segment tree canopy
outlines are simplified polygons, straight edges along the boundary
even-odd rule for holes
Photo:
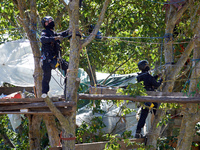
[[[42,72],[38,64],[38,59],[40,55],[40,43],[39,41],[40,33],[43,28],[40,22],[43,17],[48,15],[54,17],[56,26],[55,29],[57,32],[69,29],[72,31],[72,39],[65,38],[62,43],[63,57],[70,62],[70,66],[69,70],[77,70],[69,72],[68,84],[68,100],[76,100],[76,88],[69,88],[75,86],[76,80],[71,77],[76,76],[78,67],[84,68],[85,71],[90,72],[89,61],[93,72],[98,71],[110,73],[126,74],[136,72],[138,72],[137,65],[139,61],[144,59],[148,60],[152,68],[160,71],[164,71],[164,76],[165,80],[162,91],[166,92],[179,91],[183,90],[186,92],[196,92],[194,88],[198,87],[199,77],[198,69],[194,68],[199,66],[199,44],[198,40],[199,36],[200,21],[199,14],[199,1],[195,0],[188,0],[182,1],[172,0],[168,1],[162,0],[158,1],[142,0],[135,1],[131,0],[83,0],[81,6],[79,6],[79,0],[70,1],[68,5],[64,0],[42,0],[38,1],[34,0],[1,0],[0,13],[1,11],[0,22],[1,44],[8,41],[13,41],[18,39],[29,38],[33,51],[35,63],[35,74]],[[154,125],[156,133],[149,143],[154,146],[159,135],[160,130],[156,130],[157,124],[164,115],[161,110]],[[36,87],[40,90],[41,76],[34,76]],[[74,36],[76,29],[80,31],[82,35],[81,40]],[[190,110],[188,114],[192,113],[195,107],[194,105],[187,105],[186,108]],[[95,38],[97,31],[101,31],[101,38]],[[75,114],[69,119],[71,124]],[[196,122],[190,125],[194,128]],[[189,115],[182,120],[186,122],[186,120]],[[91,26],[93,26],[92,31],[89,31]],[[195,112],[195,118],[199,112]],[[187,127],[182,127],[181,130],[183,130]],[[198,81],[193,81],[194,77]],[[186,87],[187,83],[191,83]],[[38,95],[42,95],[39,91]],[[191,131],[189,135],[193,135]],[[80,47],[81,43],[83,47]]]

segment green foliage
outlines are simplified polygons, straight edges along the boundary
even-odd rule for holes
[[[127,130],[123,132],[121,136],[122,136],[123,139],[133,138],[132,133],[132,131],[127,131]]]
[[[109,138],[109,142],[107,144],[106,142],[105,149],[103,150],[119,150],[121,146],[118,142],[119,141],[121,141],[121,139],[116,137],[119,136],[118,134],[114,135],[107,134],[105,135],[108,140]]]
[[[28,134],[28,119],[24,117],[22,118],[22,122],[20,126],[20,129],[17,130],[17,132],[14,132],[10,124],[9,119],[7,116],[8,115],[1,115],[0,120],[0,133],[3,134],[7,135],[8,137],[14,145],[15,145],[16,149],[23,150],[29,149]],[[1,140],[0,149],[11,149],[8,144],[5,144],[5,142],[1,137]]]
[[[175,148],[174,149],[174,144],[176,144],[178,139],[177,136],[169,136],[171,137],[163,138],[159,138],[158,141],[157,146],[158,146],[160,150],[174,150]]]
[[[21,124],[14,132],[13,130],[10,123],[9,119],[7,115],[1,115],[0,118],[0,135],[1,135],[5,134],[8,137],[15,147],[15,149],[20,150],[25,150],[30,149],[29,144],[29,129],[28,118],[23,115],[21,117]],[[41,131],[40,129],[41,137],[41,149],[45,149],[49,144],[49,141],[45,124],[42,121],[41,126]],[[1,136],[0,143],[0,149],[9,150],[11,149],[7,142],[6,144],[2,137]]]
[[[118,37],[124,37],[122,38],[115,38],[113,39],[105,38],[101,40],[93,40],[87,47],[90,63],[94,66],[95,64],[97,71],[107,72],[111,72],[115,70],[119,66],[131,57],[131,58],[128,62],[118,69],[116,73],[122,74],[126,74],[136,72],[137,68],[136,64],[142,59],[146,59],[152,64],[159,60],[160,56],[159,49],[158,45],[143,44],[143,42],[160,42],[160,39],[150,38],[136,38],[139,37],[148,37],[163,36],[164,30],[164,21],[163,23],[165,13],[162,10],[162,6],[151,2],[137,1],[138,2],[128,0],[120,1],[112,1],[106,12],[105,18],[100,29],[103,36]],[[88,36],[88,25],[97,23],[96,22],[99,14],[99,10],[102,8],[103,2],[95,1],[85,0],[82,7],[80,12],[81,14],[80,21],[81,19],[81,28],[84,34],[84,35]],[[86,70],[88,64],[85,55],[81,55],[81,59],[80,66]]]
[[[128,85],[126,89],[123,89],[121,88],[117,90],[117,93],[121,93],[123,95],[129,95],[133,97],[140,96],[144,96],[148,95],[146,93],[146,89],[144,87],[143,82],[139,82],[134,84],[132,83],[128,83]]]
[[[171,114],[167,114],[162,117],[164,118],[161,118],[161,119],[157,125],[157,128],[159,126],[166,125],[169,121],[171,118]]]
[[[105,145],[105,149],[103,150],[118,150],[122,147],[121,146],[118,142],[123,140],[126,146],[126,147],[131,146],[136,146],[136,145],[138,146],[137,150],[147,150],[152,146],[145,146],[145,144],[144,143],[140,143],[132,142],[131,143],[130,138],[133,138],[132,133],[132,131],[125,131],[121,136],[117,134],[114,135],[110,134],[106,134],[104,135],[108,141],[109,142]]]
[[[177,146],[178,138],[177,136],[169,136],[171,137],[159,138],[158,141],[157,146],[159,149],[160,150],[175,150],[176,144]],[[192,142],[192,146],[197,147],[199,146],[199,144],[195,142]],[[193,149],[192,147],[191,150]]]
[[[105,140],[104,136],[103,138],[104,131],[103,133],[102,129],[107,126],[103,123],[102,117],[95,117],[91,119],[90,123],[88,123],[84,121],[83,122],[76,130],[76,143],[87,143],[101,141]]]
[[[158,108],[165,109],[178,109],[182,108],[182,105],[181,105],[177,103],[161,103],[160,107]]]
[[[188,89],[189,87],[186,89],[185,87],[184,90],[182,91],[184,95],[188,96],[188,97],[191,97],[191,96],[194,97],[194,96],[199,96],[200,93],[200,81],[197,83],[195,91],[192,91],[192,92],[188,92]],[[189,85],[188,86],[189,86]]]

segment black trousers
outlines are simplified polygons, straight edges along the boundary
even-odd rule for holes
[[[140,133],[142,128],[144,127],[145,123],[147,117],[149,112],[149,108],[147,108],[151,105],[151,102],[149,102],[145,103],[146,107],[147,105],[148,107],[142,108],[139,121],[138,122],[136,130],[136,133]],[[153,102],[154,106],[153,108],[157,108],[158,107],[158,103]],[[156,109],[153,109],[154,116],[156,113]]]
[[[49,62],[47,61],[49,60],[44,60],[43,63],[42,68],[43,72],[42,87],[42,93],[46,93],[47,94],[49,90],[49,83],[51,79],[51,71],[52,69]]]
[[[51,73],[52,67],[51,69],[50,61],[49,63],[47,59],[43,61],[42,69],[43,71],[42,87],[42,93],[46,93],[47,94],[49,90],[49,85],[51,78]],[[63,75],[66,76],[67,71],[68,67],[68,62],[64,61],[66,60],[61,60],[59,64],[59,69],[63,71]],[[64,96],[65,94],[66,88],[66,84],[67,80],[65,77],[64,85],[65,89],[64,87]]]

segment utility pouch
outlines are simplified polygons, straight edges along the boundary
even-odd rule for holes
[[[52,69],[56,69],[59,65],[58,60],[57,62],[57,58],[54,57],[52,60],[51,58],[50,65]]]
[[[150,108],[153,108],[154,106],[153,102],[152,104],[151,102]]]

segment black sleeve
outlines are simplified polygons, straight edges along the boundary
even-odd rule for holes
[[[42,31],[40,40],[42,44],[53,42],[55,42],[55,38],[53,37],[49,37],[45,35],[48,34],[44,31]]]
[[[156,76],[153,76],[156,81],[158,79],[158,75],[154,75]]]
[[[155,89],[159,87],[161,85],[162,81],[162,79],[161,79],[157,82],[155,78],[152,76],[151,76],[150,80],[152,87],[153,85]]]
[[[69,35],[69,30],[64,31],[56,34],[59,36],[66,37]]]

